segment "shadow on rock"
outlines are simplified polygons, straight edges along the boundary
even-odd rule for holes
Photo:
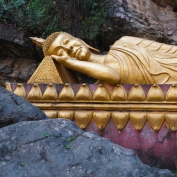
[[[23,121],[27,121],[38,120],[48,119],[48,118],[41,110],[34,106],[26,100],[25,99],[10,92],[4,88],[2,87],[0,87],[0,128],[11,124]]]

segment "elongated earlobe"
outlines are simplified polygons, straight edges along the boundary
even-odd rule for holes
[[[77,38],[79,40],[87,46],[85,47],[87,47],[92,50],[98,53],[101,52],[99,50],[92,47],[86,43],[82,40]]]

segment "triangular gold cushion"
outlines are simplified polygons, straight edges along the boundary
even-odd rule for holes
[[[62,81],[59,73],[55,64],[53,60],[50,56],[46,56],[42,61],[36,70],[28,81],[28,83],[42,83],[46,84],[53,83],[57,84],[62,83]]]

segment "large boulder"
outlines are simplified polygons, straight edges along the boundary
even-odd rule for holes
[[[8,81],[9,82],[27,82],[30,77],[38,66],[38,62],[40,59],[39,54],[36,49],[32,43],[29,38],[29,34],[23,31],[21,31],[17,28],[13,26],[6,25],[0,24],[0,86],[3,86],[4,83]]]
[[[32,60],[36,60],[38,59],[38,55],[35,48],[30,39],[30,35],[26,30],[24,31],[19,30],[17,27],[8,25],[0,24],[0,58],[4,59],[5,58],[9,57],[10,58],[23,58]]]
[[[147,176],[156,177],[173,177],[174,175],[168,170],[161,170],[156,168],[152,168],[143,164],[132,150],[126,149],[115,144],[106,138],[102,138],[97,135],[91,133],[85,132],[77,127],[73,122],[63,119],[53,119],[49,120],[43,120],[39,121],[23,122],[5,127],[0,129],[0,150],[1,154],[0,159],[0,165],[1,177],[17,177],[32,176],[55,177],[53,176],[62,177],[117,177],[115,176],[124,177],[143,177]]]
[[[36,61],[35,60],[31,60],[23,58],[5,58],[7,59],[0,60],[0,85],[2,86],[5,84],[3,83],[9,82],[26,83],[29,79],[30,77],[36,69],[38,65]]]
[[[177,44],[177,13],[173,11],[175,11],[177,3],[173,1],[173,5],[174,6],[168,6],[172,4],[170,1],[161,1],[153,0],[155,1],[139,0],[105,0],[106,5],[108,9],[109,15],[108,19],[103,26],[102,31],[103,40],[105,43],[105,45],[110,45],[114,43],[114,41],[118,39],[123,36],[128,35],[133,36],[150,39],[161,42],[172,44]]]
[[[0,127],[2,127],[15,123],[23,121],[40,120],[44,119],[48,119],[48,118],[41,110],[34,106],[26,100],[25,99],[10,92],[4,88],[2,87],[0,87]]]
[[[151,0],[154,2],[158,5],[164,7],[166,7],[168,5],[172,7],[173,8],[175,9],[173,10],[174,12],[177,7],[177,0],[159,0],[161,1],[157,0]]]

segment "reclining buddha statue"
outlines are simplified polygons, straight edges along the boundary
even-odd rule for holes
[[[95,54],[98,50],[88,45],[84,41],[64,32],[57,32],[52,34],[45,40],[41,38],[31,38],[38,46],[42,47],[45,56],[44,60],[51,60],[54,64],[57,69],[58,75],[61,78],[56,81],[50,79],[45,82],[56,83],[63,83],[67,82],[72,83],[77,83],[78,79],[76,73],[79,72],[90,76],[98,80],[97,84],[98,83],[105,83],[113,85],[120,84],[166,84],[177,83],[177,46],[165,44],[149,40],[139,38],[135,37],[126,36],[121,38],[114,43],[106,55],[101,55]],[[43,67],[39,65],[35,73],[33,74],[28,83],[41,82],[43,81],[37,80],[36,74],[42,72],[46,71],[47,76],[47,71],[45,67],[49,67],[50,63],[48,66]],[[49,70],[52,72],[52,69]]]

